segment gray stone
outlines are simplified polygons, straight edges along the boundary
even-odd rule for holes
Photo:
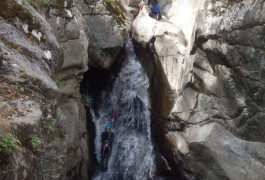
[[[265,17],[263,11],[264,1],[193,1],[183,1],[161,2],[162,6],[161,10],[163,17],[159,22],[148,17],[148,7],[144,7],[134,21],[133,26],[134,39],[144,47],[150,46],[153,60],[152,66],[156,69],[156,73],[148,74],[155,79],[150,89],[153,96],[153,132],[164,139],[162,143],[158,140],[170,167],[178,167],[181,163],[183,167],[182,174],[188,179],[264,179],[264,142],[263,123],[265,99],[264,94],[264,62],[265,58],[264,45],[264,27]],[[188,147],[188,153],[180,151],[184,147]],[[165,75],[157,81],[158,75]],[[173,159],[179,160],[174,163]],[[185,127],[180,127],[181,123]],[[169,95],[170,93],[176,96]]]
[[[79,142],[79,139],[82,133],[83,134],[85,131],[84,127],[83,129],[82,121],[80,121],[79,108],[79,106],[77,102],[73,99],[69,99],[69,102],[65,103],[60,106],[60,110],[58,110],[58,113],[59,121],[63,128],[66,132],[65,137],[67,144],[73,144],[73,145]]]
[[[8,168],[12,169],[5,175],[11,179],[65,179],[69,170],[75,175],[79,175],[83,177],[88,177],[87,172],[78,168],[72,171],[74,167],[89,167],[89,150],[87,144],[86,119],[84,107],[80,103],[79,84],[82,78],[83,73],[88,70],[88,41],[87,34],[88,30],[80,13],[69,0],[65,5],[64,1],[51,0],[47,5],[38,10],[34,9],[28,1],[5,0],[1,1],[0,12],[0,26],[1,36],[0,40],[1,58],[1,72],[0,76],[1,80],[0,91],[1,107],[5,107],[5,110],[1,109],[0,124],[1,133],[10,131],[12,125],[12,131],[22,143],[17,153],[14,153],[10,160]],[[31,134],[35,134],[41,139],[42,143],[39,147],[33,150],[30,145]],[[50,119],[54,120],[51,128],[55,131],[47,133],[47,129],[41,122]],[[62,93],[69,96],[62,97]],[[59,113],[62,110],[65,116]],[[1,122],[4,117],[4,123]],[[66,104],[70,102],[74,104]]]
[[[87,44],[85,44],[82,41],[84,37],[85,36],[81,36],[80,39],[74,40],[68,40],[67,42],[63,43],[61,43],[62,49],[63,47],[64,57],[64,61],[62,67],[62,69],[68,68],[70,67],[81,68],[85,67],[88,59],[87,52]]]
[[[190,150],[190,154],[186,155],[188,160],[195,159],[192,163],[187,163],[188,167],[198,174],[202,174],[205,179],[264,179],[264,166],[261,165],[264,163],[264,143],[252,142],[246,141],[239,139],[219,125],[214,123],[211,124],[207,124],[202,127],[195,126],[185,130],[185,135]],[[249,166],[251,163],[251,169]]]
[[[42,179],[46,180],[51,179],[58,179],[65,176],[67,172],[66,171],[66,165],[65,167],[67,157],[66,154],[66,144],[60,140],[55,140],[48,144],[45,148],[45,150],[41,156],[43,160],[39,161],[39,162],[33,175],[33,179]]]
[[[102,1],[93,1],[83,2],[79,1],[77,5],[85,19],[85,21],[89,30],[88,36],[90,41],[89,46],[89,57],[91,61],[89,61],[89,65],[106,68],[110,68],[112,64],[122,47],[129,31],[131,19],[131,16],[119,2],[115,1],[111,3],[106,3]]]

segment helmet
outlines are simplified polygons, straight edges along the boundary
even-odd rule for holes
[[[110,129],[111,127],[109,123],[108,122],[105,126],[106,129]]]

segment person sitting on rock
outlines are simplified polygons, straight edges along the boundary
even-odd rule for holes
[[[160,5],[157,1],[158,0],[142,0],[140,4],[139,5],[139,10],[141,10],[144,4],[145,4],[149,5],[150,3],[153,5],[153,9],[152,7],[150,14],[149,12],[149,16],[158,20],[160,20],[162,18],[160,10],[161,10],[161,6]]]
[[[159,3],[156,3],[152,9],[152,10],[149,14],[149,16],[154,18],[158,20],[160,20],[162,18],[160,10],[161,10],[161,7]]]

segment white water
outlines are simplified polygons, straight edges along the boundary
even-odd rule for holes
[[[154,154],[151,140],[150,123],[149,100],[148,93],[149,81],[136,57],[131,40],[128,40],[126,46],[128,61],[126,60],[119,74],[114,83],[112,91],[104,94],[103,99],[104,102],[99,111],[100,117],[96,119],[94,117],[94,122],[96,126],[96,135],[95,144],[97,159],[100,162],[101,137],[100,136],[107,121],[111,121],[112,131],[114,132],[115,138],[107,172],[100,172],[95,175],[93,179],[100,180],[110,180],[114,179],[125,180],[140,180],[151,179],[154,175],[155,168],[154,161]],[[112,119],[112,114],[114,109],[117,111],[114,119]]]

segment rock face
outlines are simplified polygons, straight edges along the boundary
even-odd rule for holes
[[[88,36],[90,40],[89,46],[88,50],[90,59],[89,65],[106,68],[110,68],[113,62],[117,56],[122,47],[127,36],[129,30],[132,17],[118,1],[113,1],[112,3],[108,3],[103,0],[99,1],[93,0],[89,0],[85,1],[77,1],[76,5],[79,9],[84,19],[86,24],[89,28]]]
[[[101,2],[100,9],[93,14],[91,9],[87,12],[85,8],[93,7],[93,2],[74,1],[70,0],[63,1],[59,0],[41,1],[11,0],[2,0],[0,6],[0,77],[1,81],[0,88],[0,106],[1,110],[0,117],[0,136],[10,131],[21,143],[18,150],[6,161],[0,149],[0,179],[85,179],[89,179],[88,171],[91,165],[90,157],[91,153],[88,144],[87,120],[84,106],[81,102],[81,96],[79,92],[80,82],[89,65],[105,68],[109,68],[123,45],[123,41],[128,32],[130,19],[120,4],[108,5]],[[33,144],[35,139],[40,140],[35,148]],[[96,39],[103,34],[109,36],[102,39]],[[99,10],[104,10],[103,14],[99,14]]]
[[[162,20],[158,22],[147,16],[146,5],[133,23],[135,34],[134,39],[151,50],[153,62],[143,62],[152,80],[151,96],[153,101],[152,107],[153,115],[153,134],[160,147],[161,153],[166,159],[174,175],[187,179],[264,179],[265,175],[264,160],[265,154],[264,149],[265,145],[264,132],[264,99],[264,72],[265,48],[264,30],[265,14],[263,13],[264,1],[195,1],[190,0],[169,2],[162,4]]]

